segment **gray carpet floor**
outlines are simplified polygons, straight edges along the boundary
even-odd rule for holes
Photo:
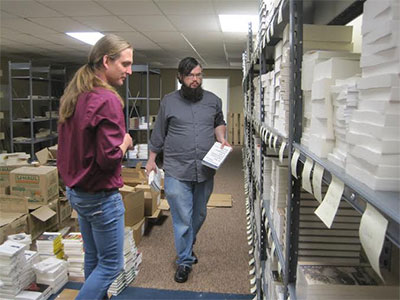
[[[199,234],[194,250],[199,260],[198,264],[194,265],[188,281],[182,284],[176,283],[173,278],[176,269],[175,262],[176,257],[173,237],[172,218],[168,212],[164,212],[162,218],[155,224],[150,224],[146,233],[138,247],[143,254],[143,259],[138,276],[131,286],[163,289],[211,292],[248,294],[250,287],[248,271],[249,251],[246,236],[246,226],[244,188],[241,146],[234,146],[234,150],[229,156],[217,173],[214,186],[214,193],[232,194],[233,206],[229,208],[209,208],[207,218]]]

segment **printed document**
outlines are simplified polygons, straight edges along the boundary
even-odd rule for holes
[[[202,164],[204,165],[214,169],[218,169],[222,164],[228,155],[232,150],[232,147],[225,146],[221,150],[221,143],[217,142],[215,142],[211,149],[208,152],[204,158],[203,157]]]

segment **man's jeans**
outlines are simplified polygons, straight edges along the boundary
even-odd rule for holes
[[[192,250],[193,244],[200,229],[206,218],[207,212],[207,203],[212,192],[213,188],[213,178],[207,180],[201,183],[189,181],[181,181],[166,175],[165,178],[165,192],[167,200],[170,206],[172,217],[174,234],[175,246],[178,257],[177,264],[191,267],[194,261],[194,257],[192,255]]]
[[[72,206],[78,213],[78,219],[83,239],[85,254],[84,264],[85,278],[85,282],[80,291],[76,299],[102,299],[105,295],[109,287],[123,269],[124,215],[125,210],[121,195],[117,190],[109,192],[89,193],[82,192],[76,189],[67,188],[67,196]]]

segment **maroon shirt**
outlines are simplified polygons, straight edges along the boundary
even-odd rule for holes
[[[74,114],[63,123],[59,123],[58,128],[59,137],[58,142],[57,165],[60,174],[66,186],[73,188],[80,188],[88,192],[93,192],[108,189],[118,188],[123,186],[123,182],[121,176],[121,163],[123,156],[122,150],[118,146],[122,144],[126,130],[124,116],[120,101],[111,91],[101,88],[97,88],[92,92],[87,92],[79,95]]]

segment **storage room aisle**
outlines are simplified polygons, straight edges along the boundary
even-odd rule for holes
[[[183,284],[176,283],[173,278],[176,269],[175,264],[175,252],[172,227],[172,218],[169,212],[163,212],[164,216],[159,223],[148,227],[149,231],[143,238],[138,248],[143,254],[143,259],[138,276],[131,286],[162,289],[245,294],[249,294],[249,248],[246,237],[246,225],[244,187],[242,164],[242,146],[233,146],[234,149],[217,173],[214,184],[214,193],[232,194],[233,206],[229,208],[209,208],[207,218],[200,232],[194,249],[199,261],[193,268],[188,281]]]

